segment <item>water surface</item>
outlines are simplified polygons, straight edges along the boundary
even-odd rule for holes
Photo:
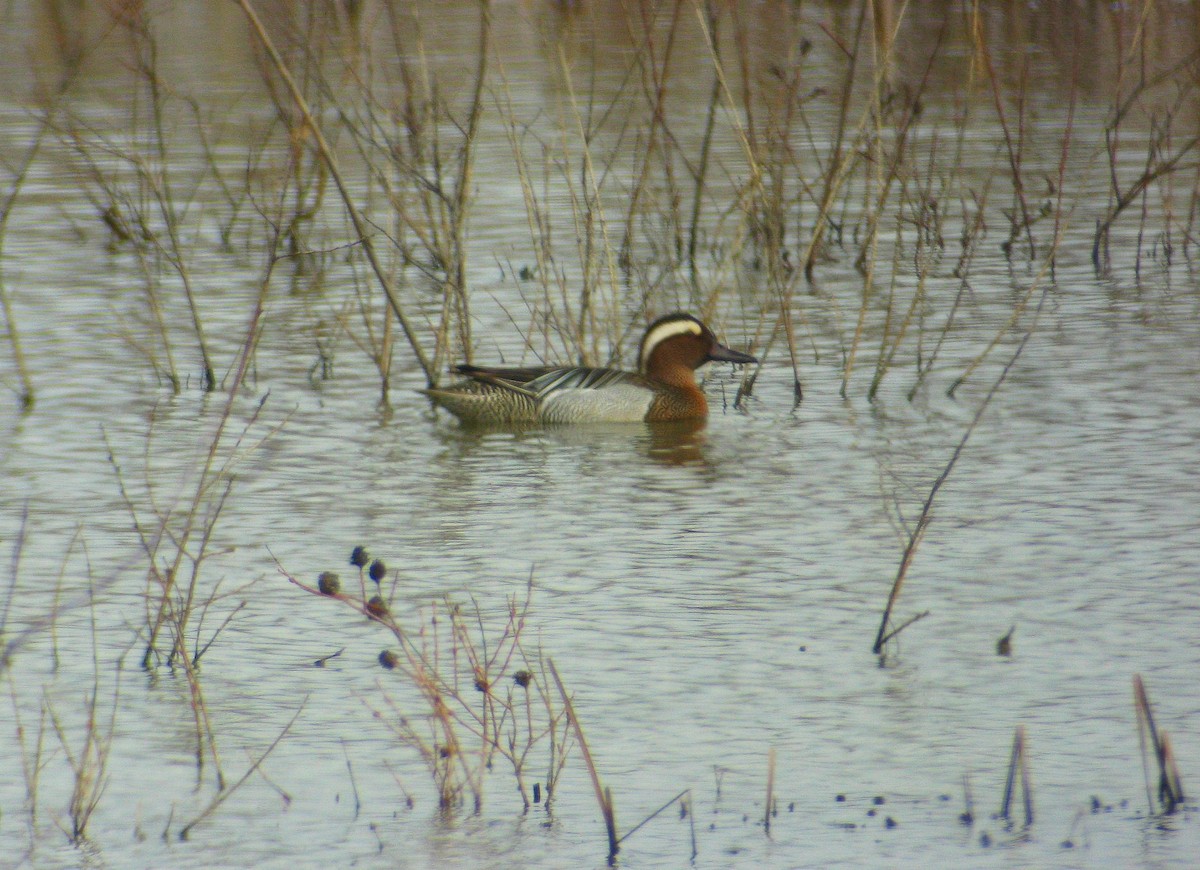
[[[293,866],[298,862],[368,866],[603,866],[607,843],[587,772],[573,748],[552,809],[523,812],[511,773],[499,763],[485,782],[483,811],[442,813],[422,762],[371,711],[425,712],[415,691],[375,662],[389,638],[377,625],[287,584],[272,559],[308,583],[330,568],[351,583],[350,548],[363,543],[398,573],[391,606],[406,625],[427,624],[435,601],[477,602],[493,633],[502,627],[507,599],[533,589],[525,642],[553,659],[570,690],[623,831],[687,789],[692,817],[673,807],[623,843],[619,863],[633,867],[687,866],[694,821],[698,866],[1187,866],[1200,849],[1192,807],[1167,818],[1148,812],[1130,681],[1141,673],[1188,785],[1200,764],[1196,579],[1200,574],[1200,480],[1195,461],[1200,403],[1200,300],[1188,257],[1152,255],[1135,221],[1114,228],[1112,271],[1097,274],[1090,255],[1095,221],[1109,182],[1099,155],[1111,69],[1082,77],[1076,147],[1087,167],[1037,322],[1031,310],[952,399],[946,393],[1038,279],[1039,264],[1003,256],[1004,226],[984,237],[950,341],[921,385],[916,380],[960,287],[951,246],[929,275],[922,344],[906,343],[873,401],[866,394],[884,328],[872,316],[849,389],[841,396],[843,364],[865,280],[848,252],[821,264],[813,288],[788,298],[798,322],[804,402],[794,405],[792,369],[780,345],[767,354],[751,400],[734,410],[737,376],[718,366],[707,379],[712,415],[698,432],[629,426],[466,432],[415,393],[425,382],[409,353],[397,346],[389,408],[379,408],[379,375],[360,348],[359,298],[379,303],[363,271],[330,254],[314,273],[291,261],[276,271],[252,372],[234,406],[222,456],[237,453],[235,474],[203,566],[203,590],[224,593],[204,616],[201,640],[238,610],[202,660],[202,685],[227,776],[234,781],[302,711],[262,768],[184,842],[168,836],[214,799],[211,765],[197,772],[194,713],[182,672],[137,667],[145,645],[147,561],[117,479],[144,523],[190,498],[228,394],[203,392],[182,295],[164,291],[165,318],[184,383],[176,394],[164,380],[143,262],[97,221],[97,187],[66,130],[88,118],[122,143],[145,134],[145,106],[129,108],[124,48],[86,26],[99,44],[8,219],[3,276],[37,392],[34,410],[0,409],[0,535],[20,563],[6,570],[6,632],[29,628],[7,674],[0,754],[0,843],[30,866]],[[517,327],[540,290],[517,273],[535,261],[506,129],[488,114],[480,135],[470,257],[478,359],[529,358]],[[184,25],[168,3],[157,22],[164,75],[185,92],[205,92],[205,124],[225,120],[216,166],[237,177],[258,119],[271,119],[242,20],[232,6]],[[563,89],[546,31],[596,63],[600,103],[624,85],[630,35],[600,3],[573,17],[539,5],[497,6],[497,50],[517,116],[548,123]],[[248,324],[263,252],[244,240],[222,246],[220,197],[211,181],[196,182],[186,240],[220,379],[228,378]],[[1024,330],[1033,334],[941,490],[898,607],[899,620],[929,611],[876,658],[870,649],[909,528]],[[80,848],[62,833],[72,780],[67,756],[83,746],[85,700],[95,692],[110,739],[109,782]],[[708,276],[737,284],[712,306],[725,343],[747,350],[778,307],[749,256],[738,273]],[[1031,116],[1061,118],[1066,101],[1060,55],[1016,34],[995,53],[1007,75],[1029,53]],[[4,159],[13,166],[37,129],[32,66],[7,50]],[[1037,819],[1028,831],[996,819],[1015,728],[1025,727]],[[474,7],[462,5],[452,26],[430,28],[427,50],[449,91],[462,85],[474,51]],[[924,138],[944,135],[963,72],[949,60],[970,49],[959,33],[935,76]],[[988,179],[1006,159],[994,124],[967,127],[962,175]],[[700,137],[711,76],[679,76],[678,135]],[[810,6],[804,26],[823,57],[855,24],[839,7]],[[764,13],[750,17],[749,43],[763,66],[788,51]],[[181,121],[176,166],[207,179],[209,159]],[[681,271],[665,269],[656,308],[698,304]],[[689,6],[679,55],[700,70],[711,61]],[[11,32],[47,40],[44,9],[14,5]],[[36,802],[27,794],[41,710],[59,717],[64,741],[45,723]],[[741,145],[726,118],[718,134],[721,166],[736,167]],[[774,748],[776,814],[763,832],[768,750]],[[654,276],[656,236],[647,232],[637,253],[645,278]],[[812,113],[814,142],[833,139],[833,111]],[[912,77],[926,44],[917,34],[896,75]],[[1053,175],[1061,152],[1044,146],[1027,158]],[[331,379],[313,376],[320,341],[335,361]],[[607,350],[629,363],[637,332]],[[998,656],[995,642],[1015,625],[1012,656]],[[1131,146],[1120,169],[1134,173],[1145,153]],[[906,264],[894,285],[908,293],[918,280]],[[604,148],[636,150],[608,127]],[[321,225],[330,242],[347,228],[343,219]],[[713,202],[742,182],[714,180]],[[15,390],[18,378],[4,355],[3,383]],[[968,781],[975,821],[962,823]],[[272,20],[278,36],[304,22]],[[1042,146],[1059,133],[1033,125]],[[922,6],[913,26],[939,19]]]

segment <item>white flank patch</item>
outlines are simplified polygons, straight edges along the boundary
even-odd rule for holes
[[[689,334],[698,336],[702,334],[702,326],[696,320],[679,318],[660,324],[650,331],[644,338],[642,354],[639,363],[639,371],[644,371],[649,357],[655,348],[664,341],[675,336]]]
[[[616,384],[593,390],[567,389],[552,392],[543,402],[541,408],[541,420],[550,423],[578,423],[603,422],[620,423],[644,421],[654,396],[653,392],[643,387],[631,384]]]

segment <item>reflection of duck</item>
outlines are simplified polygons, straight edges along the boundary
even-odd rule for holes
[[[704,464],[705,456],[707,420],[703,417],[645,425],[631,434],[629,423],[591,423],[576,426],[528,427],[517,424],[491,427],[473,426],[458,430],[468,436],[481,433],[534,431],[542,443],[585,450],[587,456],[594,456],[593,450],[613,451],[604,461],[620,463],[618,456],[624,456],[630,448],[656,462],[665,465],[691,465]]]
[[[468,379],[444,388],[423,391],[437,403],[467,424],[630,422],[653,422],[700,419],[707,417],[708,404],[694,377],[694,370],[711,360],[743,364],[758,362],[753,356],[722,346],[708,327],[690,314],[674,313],[658,319],[648,327],[640,344],[638,373],[613,369],[578,367],[493,368],[464,365],[455,368]]]
[[[647,447],[647,455],[655,461],[665,465],[680,466],[705,464],[704,450],[705,442],[704,431],[706,422],[702,419],[688,419],[672,423],[649,427],[650,438]]]

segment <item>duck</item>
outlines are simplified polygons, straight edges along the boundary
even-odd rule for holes
[[[460,364],[452,370],[465,379],[445,387],[420,391],[467,425],[558,424],[643,422],[648,423],[706,419],[709,406],[693,372],[706,362],[728,362],[740,365],[758,363],[754,356],[722,345],[708,326],[691,314],[677,311],[659,318],[648,326],[640,342],[638,372],[577,366],[506,368]]]

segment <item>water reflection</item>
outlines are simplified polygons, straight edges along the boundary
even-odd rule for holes
[[[648,442],[645,454],[654,461],[667,465],[707,465],[704,449],[706,443],[705,432],[707,425],[707,420],[688,420],[649,425]]]
[[[705,453],[707,420],[702,419],[655,423],[600,423],[557,426],[531,425],[466,426],[453,424],[437,429],[444,442],[459,460],[496,450],[497,444],[515,448],[532,443],[587,448],[625,444],[652,461],[667,466],[689,466],[708,467],[710,463]]]

